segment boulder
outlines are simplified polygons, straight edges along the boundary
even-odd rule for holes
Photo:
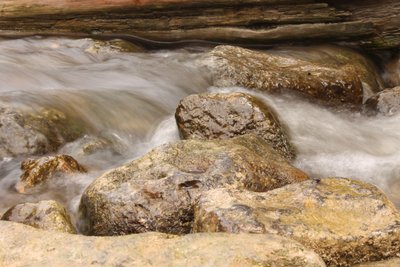
[[[260,138],[250,135],[222,140],[186,140],[158,147],[144,156],[125,165],[110,171],[95,180],[85,191],[82,196],[80,210],[88,225],[81,231],[93,235],[118,235],[151,231],[182,234],[190,232],[193,218],[193,206],[202,192],[209,189],[227,186],[235,188],[243,188],[254,191],[267,191],[287,184],[306,180],[309,176],[291,165]]]
[[[279,121],[276,115],[265,103],[250,95],[242,93],[229,93],[225,94],[217,93],[206,93],[191,95],[181,100],[177,108],[175,115],[179,131],[181,135],[184,139],[224,139],[242,135],[252,133],[262,138],[274,148],[279,153],[286,158],[291,159],[295,158],[295,152],[285,131]]]
[[[46,201],[41,201],[37,203],[27,203],[19,204],[10,208],[2,215],[1,220],[10,221],[26,224],[39,229],[55,231],[74,234],[76,231],[71,222],[70,217],[64,207],[57,202],[52,200],[48,200]]]
[[[18,109],[5,106],[0,106],[0,159],[6,157],[14,157],[24,155],[40,155],[49,152],[54,152],[61,146],[80,137],[84,131],[82,126],[71,118],[59,111],[54,109],[43,109],[37,112],[24,112]]]
[[[27,159],[21,163],[21,168],[23,172],[20,177],[20,181],[15,186],[16,190],[21,193],[25,193],[29,189],[34,187],[46,181],[55,177],[60,174],[69,174],[86,172],[86,169],[82,166],[72,157],[68,155],[59,155],[55,156],[48,156],[37,159]]]
[[[400,110],[400,86],[393,88],[384,90],[380,92],[368,99],[364,105],[364,110],[363,110],[366,114],[373,115],[381,114],[382,115],[389,116],[397,114]]]
[[[229,189],[219,189],[211,190],[203,194],[195,208],[194,232],[269,233],[277,234],[295,239],[307,247],[314,249],[323,259],[328,266],[349,266],[353,264],[382,259],[399,254],[400,242],[400,214],[393,205],[381,191],[372,185],[358,181],[341,178],[326,178],[319,180],[312,180],[290,185],[264,193],[259,193]]]
[[[0,221],[0,266],[41,266],[45,265],[62,267],[77,266],[172,266],[180,267],[193,266],[247,267],[254,266],[297,267],[325,267],[324,263],[316,253],[293,240],[273,235],[259,235],[243,234],[233,235],[224,233],[212,234],[193,234],[182,236],[176,236],[158,233],[149,233],[115,237],[92,237],[51,232],[45,232],[20,224]]]
[[[292,47],[263,51],[254,51],[237,47],[225,46],[218,46],[211,51],[202,62],[210,71],[212,76],[214,85],[220,87],[239,86],[274,93],[284,91],[296,92],[311,98],[329,106],[346,105],[360,107],[364,99],[381,89],[381,80],[374,66],[365,57],[350,49],[333,46],[323,46],[296,48]]]

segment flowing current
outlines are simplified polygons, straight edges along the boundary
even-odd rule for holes
[[[144,154],[151,149],[161,144],[180,139],[173,115],[180,99],[190,94],[209,91],[218,92],[242,91],[258,96],[276,110],[281,121],[287,128],[292,141],[299,153],[295,165],[314,177],[338,176],[358,179],[372,183],[384,190],[396,205],[400,207],[400,116],[371,118],[355,113],[335,113],[292,96],[272,96],[247,90],[243,88],[213,88],[207,72],[195,63],[206,51],[191,49],[145,53],[125,53],[105,50],[93,51],[93,41],[89,39],[74,40],[57,38],[51,39],[32,38],[0,41],[0,101],[12,106],[39,109],[43,107],[53,107],[83,121],[90,134],[114,139],[114,151],[106,151],[84,156],[79,148],[86,136],[61,148],[59,152],[71,155],[88,168],[89,173],[51,181],[46,187],[32,194],[25,195],[19,194],[13,189],[21,174],[20,165],[22,158],[7,158],[0,160],[0,214],[14,204],[50,199],[58,200],[75,216],[82,192],[95,178],[106,171]]]

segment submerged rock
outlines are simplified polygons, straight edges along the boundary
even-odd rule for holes
[[[93,136],[86,136],[81,140],[80,145],[80,149],[79,154],[85,155],[89,155],[94,154],[99,152],[103,152],[107,150],[113,150],[111,141],[108,140],[104,138]]]
[[[0,222],[0,266],[7,266],[33,266],[41,266],[45,265],[62,267],[79,266],[172,266],[180,267],[193,266],[245,267],[258,266],[295,267],[325,267],[324,263],[316,253],[292,240],[274,235],[256,235],[244,234],[234,235],[221,233],[215,234],[193,234],[182,236],[176,236],[158,233],[151,233],[114,237],[92,237],[51,232],[45,232],[20,224],[5,222]]]
[[[291,165],[260,138],[250,135],[239,137],[223,140],[186,140],[159,147],[140,158],[111,171],[96,179],[85,191],[81,200],[81,209],[83,216],[87,221],[87,228],[82,231],[94,235],[118,235],[151,231],[157,231],[171,233],[186,233],[190,231],[193,218],[193,204],[197,201],[199,194],[209,189],[227,186],[235,188],[243,188],[254,191],[267,191],[291,183],[307,180],[307,175]]]
[[[138,52],[143,52],[144,50],[143,48],[130,42],[124,40],[118,39],[115,39],[107,41],[99,40],[93,40],[91,41],[89,46],[85,48],[85,51],[93,54],[106,53],[119,53],[123,52],[127,53]]]
[[[84,130],[82,125],[58,110],[52,109],[43,109],[37,112],[27,113],[17,109],[4,106],[0,106],[0,158],[8,157],[12,157],[24,155],[38,155],[55,151],[61,146],[68,142],[75,140],[83,135]]]
[[[252,96],[242,93],[216,94],[210,93],[191,95],[182,100],[177,108],[175,115],[179,131],[181,135],[184,139],[224,139],[242,135],[252,133],[262,138],[274,148],[279,153],[286,158],[291,159],[295,158],[295,152],[288,139],[287,135],[273,111],[265,104],[256,98]]]
[[[53,178],[61,173],[68,174],[86,172],[85,168],[78,163],[74,158],[68,155],[59,155],[55,156],[50,156],[44,157],[37,159],[27,159],[21,163],[21,168],[23,172],[20,177],[20,181],[17,183],[15,187],[18,192],[23,193],[27,190],[48,180]]]
[[[327,178],[316,181],[311,180],[300,183],[289,185],[264,193],[259,193],[229,189],[217,189],[209,191],[203,194],[195,208],[194,232],[269,233],[277,234],[295,239],[307,247],[314,249],[323,259],[328,266],[348,266],[358,263],[382,259],[399,254],[400,242],[400,214],[382,192],[374,186],[358,181],[341,178]]]
[[[364,112],[370,115],[383,114],[381,115],[389,116],[397,114],[400,110],[400,86],[393,88],[384,90],[380,92],[368,99],[364,105]]]
[[[75,234],[76,232],[71,222],[70,217],[64,207],[61,206],[58,202],[51,200],[41,201],[37,203],[29,203],[19,204],[13,207],[8,210],[2,215],[1,220],[17,222],[32,226],[33,227],[41,229],[68,233]]]
[[[212,74],[215,86],[241,86],[273,93],[285,90],[297,92],[321,101],[327,105],[334,106],[341,104],[348,104],[352,106],[361,106],[363,100],[381,89],[381,79],[371,62],[361,55],[350,49],[334,46],[323,46],[296,48],[291,47],[260,52],[232,46],[218,46],[211,51],[203,63],[208,67]]]

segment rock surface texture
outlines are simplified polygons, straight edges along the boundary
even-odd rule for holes
[[[252,235],[248,234],[232,235],[222,233],[218,234],[191,234],[182,237],[158,233],[150,233],[116,237],[91,237],[41,231],[21,224],[6,222],[0,222],[0,265],[5,266],[55,266],[63,267],[78,266],[173,266],[181,267],[194,266],[248,267],[255,266],[300,267],[325,267],[324,263],[316,253],[306,248],[295,241],[274,235]]]
[[[400,85],[398,87],[387,89],[380,92],[373,96],[367,100],[364,106],[364,110],[367,114],[374,115],[379,114],[389,116],[397,114],[400,110]]]
[[[25,224],[37,228],[45,230],[55,231],[74,234],[76,231],[72,225],[70,217],[64,207],[62,207],[58,202],[51,200],[46,201],[41,201],[37,203],[29,203],[19,204],[13,207],[8,210],[2,215],[1,220],[16,222]]]
[[[55,151],[62,145],[78,138],[82,135],[84,131],[82,127],[62,112],[52,109],[43,109],[38,112],[34,112],[30,113],[21,111],[15,108],[11,108],[6,106],[0,106],[0,159],[6,157],[12,157],[24,155],[38,155]]]
[[[220,87],[239,86],[274,93],[285,91],[297,92],[331,106],[343,104],[360,107],[364,98],[368,97],[381,89],[381,81],[372,63],[356,52],[351,50],[334,46],[326,46],[310,47],[306,49],[291,48],[262,51],[257,51],[231,46],[216,46],[205,58],[202,64],[209,69],[213,78],[213,85]]]
[[[55,177],[60,174],[69,174],[86,172],[86,169],[82,166],[72,157],[68,155],[60,155],[56,156],[50,156],[44,157],[37,159],[27,159],[21,163],[21,168],[23,172],[20,178],[20,180],[16,185],[16,190],[21,193],[23,193],[27,190],[46,181]]]
[[[215,189],[204,194],[195,208],[194,232],[226,232],[273,233],[292,238],[306,246],[315,250],[324,260],[328,266],[349,266],[358,263],[383,259],[398,254],[400,246],[400,214],[382,192],[372,185],[357,181],[341,178],[327,178],[317,181],[311,180],[296,184],[290,185],[264,193],[258,193],[228,189]]]
[[[359,264],[352,267],[396,267],[400,266],[400,258],[391,258],[391,259],[374,262]]]
[[[190,232],[193,219],[193,205],[201,193],[207,190],[226,186],[254,191],[267,191],[291,183],[299,182],[308,179],[306,174],[292,166],[260,138],[250,135],[230,139],[206,141],[200,140],[191,140],[181,141],[157,148],[140,158],[109,172],[98,178],[87,188],[82,197],[81,204],[81,209],[83,216],[87,221],[87,228],[82,231],[94,235],[118,235],[151,231],[156,231],[181,234]]]
[[[175,115],[179,131],[181,135],[184,139],[224,139],[242,135],[252,133],[263,139],[268,143],[279,153],[286,158],[291,159],[295,158],[295,150],[289,142],[288,137],[280,123],[275,113],[265,104],[256,98],[243,93],[215,94],[207,93],[203,94],[191,95],[183,99],[178,106]]]

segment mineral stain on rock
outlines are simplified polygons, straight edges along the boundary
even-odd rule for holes
[[[203,194],[195,207],[195,213],[194,232],[223,232],[274,233],[294,239],[306,246],[315,250],[324,260],[328,266],[350,266],[357,263],[377,260],[396,255],[400,247],[400,214],[394,206],[381,191],[374,186],[359,181],[341,178],[324,178],[318,183],[312,180],[286,186],[264,193],[260,193],[228,189],[214,189]]]

